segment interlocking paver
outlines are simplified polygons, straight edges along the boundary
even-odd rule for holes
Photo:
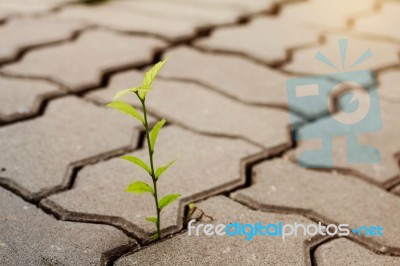
[[[400,195],[400,185],[399,185],[395,187],[392,192],[393,192],[398,195]]]
[[[248,188],[233,193],[233,198],[257,208],[283,208],[289,210],[297,210],[314,216],[321,221],[327,223],[338,223],[349,224],[351,229],[364,225],[366,226],[379,225],[383,228],[383,236],[365,238],[374,245],[390,248],[399,252],[400,248],[400,226],[398,222],[400,218],[400,213],[392,211],[400,208],[400,199],[389,192],[353,177],[340,174],[326,173],[309,170],[303,168],[286,160],[278,159],[257,165],[253,173],[255,177],[255,184]]]
[[[7,19],[11,14],[12,16],[12,12],[9,12],[5,10],[0,10],[0,23]]]
[[[196,26],[201,25],[205,26],[205,24],[209,26],[230,23],[234,23],[240,16],[242,12],[226,8],[218,8],[217,5],[204,6],[193,2],[172,1],[152,0],[149,1],[143,0],[141,1],[130,1],[114,2],[112,6],[120,7],[130,11],[131,14],[135,13],[152,16],[166,18],[184,22],[190,25]]]
[[[10,60],[15,58],[17,54],[25,48],[41,45],[49,43],[53,43],[58,41],[67,40],[72,37],[73,33],[85,27],[85,24],[76,22],[72,22],[45,18],[40,19],[34,18],[17,18],[9,21],[4,25],[0,27],[0,36],[7,36],[0,39],[0,63],[4,61]]]
[[[301,2],[284,6],[279,16],[296,21],[301,24],[316,28],[325,29],[333,29],[346,28],[352,18],[359,13],[372,12],[376,1],[374,0],[358,0],[350,2],[343,0],[311,0],[309,1]]]
[[[400,257],[386,256],[375,253],[365,248],[358,244],[346,239],[335,239],[317,248],[314,254],[317,265],[327,266],[344,265],[377,265],[394,266],[400,264]]]
[[[57,86],[41,81],[20,79],[4,77],[0,77],[0,89],[1,87],[0,99],[1,103],[0,108],[0,121],[11,122],[11,121],[26,117],[31,116],[37,113],[41,105],[43,99],[53,96],[59,95],[62,93]]]
[[[397,26],[400,22],[400,18],[398,15],[400,12],[400,3],[393,1],[386,1],[382,6],[381,10],[374,15],[362,17],[356,20],[355,21],[354,31],[358,33],[376,35],[374,36],[385,37],[393,40],[400,41],[400,34]]]
[[[378,77],[379,85],[379,89],[381,98],[390,101],[400,102],[400,86],[397,84],[400,84],[400,70],[398,69],[392,69],[379,73]]]
[[[205,39],[200,40],[194,43],[201,48],[213,51],[220,51],[241,54],[269,64],[275,64],[284,61],[288,59],[288,50],[295,47],[319,43],[318,42],[319,35],[317,30],[301,26],[296,22],[288,19],[284,19],[277,17],[263,17],[252,20],[249,24],[234,27],[215,30],[210,37]],[[270,36],[275,36],[272,42]]]
[[[25,202],[21,199],[13,194],[1,188],[0,189],[0,260],[2,265],[99,265],[105,263],[106,253],[117,248],[122,248],[126,250],[135,246],[134,240],[130,239],[120,231],[110,226],[104,225],[88,224],[57,221],[55,218],[48,215],[36,207]]]
[[[109,1],[96,5],[85,5],[74,0],[0,0],[0,125],[0,185],[16,194],[0,188],[0,265],[80,265],[103,264],[112,254],[115,259],[123,252],[133,251],[115,263],[120,265],[175,264],[179,265],[198,264],[271,264],[284,265],[325,264],[400,265],[399,257],[377,254],[400,255],[400,205],[398,120],[396,116],[400,111],[400,95],[397,90],[399,75],[400,36],[396,28],[400,3],[393,1],[363,0],[310,0],[306,1],[278,0],[190,0],[161,0]],[[292,141],[288,133],[289,115],[285,80],[299,76],[313,74],[332,74],[341,68],[338,38],[348,38],[349,44],[345,66],[349,66],[368,48],[375,55],[351,70],[376,69],[380,95],[383,130],[359,136],[358,143],[376,146],[382,156],[381,164],[347,165],[345,140],[341,138],[333,141],[334,165],[330,172],[303,168],[288,160],[320,142],[298,142],[285,160],[276,158],[258,162],[269,153],[291,147]],[[255,222],[313,223],[308,218],[326,223],[348,223],[353,227],[363,225],[381,225],[384,229],[384,237],[336,239],[323,243],[315,251],[309,249],[319,237],[312,240],[300,235],[283,241],[279,238],[258,236],[249,243],[242,237],[189,237],[185,231],[137,251],[137,243],[111,225],[131,233],[146,242],[155,228],[143,218],[154,215],[154,202],[150,195],[132,195],[123,191],[126,185],[137,180],[151,181],[142,170],[115,156],[130,152],[148,161],[147,147],[141,147],[143,126],[131,118],[101,106],[111,101],[116,91],[140,84],[144,73],[143,66],[149,66],[165,47],[162,56],[172,56],[148,95],[147,107],[152,116],[165,117],[170,123],[160,133],[155,154],[157,166],[178,159],[159,182],[160,194],[181,193],[182,197],[163,212],[162,231],[167,235],[183,229],[184,207],[191,202],[213,218],[212,223]],[[326,113],[327,97],[323,96],[316,106],[289,106],[302,114],[314,117]],[[314,59],[317,51],[323,52],[337,65],[337,69],[326,68]],[[304,126],[292,137],[301,136],[304,130],[314,130],[326,120],[322,119]],[[43,209],[65,221],[59,221],[17,196],[38,204]],[[355,21],[354,27],[342,32],[351,19]],[[81,97],[66,97],[67,89]],[[374,4],[382,4],[382,10],[373,10]],[[254,171],[252,180],[247,180],[251,167]],[[215,195],[231,193],[232,199]],[[181,42],[189,46],[177,46]]]
[[[225,94],[245,102],[257,104],[274,104],[287,105],[286,86],[286,80],[290,77],[242,58],[202,52],[189,47],[179,47],[168,51],[167,55],[171,57],[171,63],[160,74],[161,77],[181,79],[191,81],[195,81],[213,88]]]
[[[380,102],[380,115],[382,119],[382,129],[374,132],[362,133],[356,129],[348,131],[347,138],[352,137],[352,134],[357,134],[357,143],[361,145],[369,145],[379,150],[381,157],[380,161],[376,163],[352,163],[348,162],[348,152],[354,153],[355,148],[348,149],[345,136],[332,138],[332,143],[325,142],[321,147],[322,139],[299,141],[296,151],[296,156],[300,162],[306,165],[314,167],[328,167],[325,165],[318,165],[311,156],[301,156],[302,153],[311,149],[316,150],[327,151],[328,146],[332,144],[332,150],[333,166],[342,169],[348,169],[373,181],[380,184],[385,184],[398,176],[400,171],[397,153],[398,154],[400,150],[399,134],[400,126],[398,122],[398,114],[400,111],[400,105],[397,103],[392,103],[382,100]],[[329,118],[325,118],[306,125],[298,130],[299,139],[313,131],[323,128],[327,129],[332,128],[329,124]],[[324,137],[328,138],[330,133],[325,133]],[[366,154],[358,153],[357,156],[360,157]]]
[[[149,264],[168,265],[192,265],[196,264],[211,265],[263,265],[267,264],[272,265],[305,265],[308,256],[304,246],[306,245],[307,241],[306,237],[302,235],[295,237],[287,238],[284,242],[280,237],[256,236],[250,242],[245,240],[243,236],[206,236],[203,234],[199,236],[189,236],[186,232],[172,238],[149,247],[131,255],[122,258],[117,261],[115,265],[145,265]],[[276,223],[280,221],[284,223],[295,223],[312,224],[312,222],[300,216],[283,214],[269,213],[265,213],[251,210],[225,197],[221,197],[212,198],[198,204],[199,207],[208,215],[214,218],[213,222],[206,222],[214,224],[227,224],[237,221],[240,223],[256,223],[260,221],[263,223]]]
[[[243,166],[240,162],[241,159],[258,152],[259,148],[239,140],[224,139],[199,135],[171,126],[162,131],[157,142],[157,149],[155,161],[159,166],[166,164],[173,159],[177,159],[177,161],[158,182],[159,194],[182,193],[181,202],[186,204],[196,199],[218,192],[225,191],[244,184]],[[143,238],[154,230],[154,226],[143,219],[154,214],[154,202],[151,195],[134,195],[124,192],[124,187],[134,181],[143,180],[150,182],[149,177],[142,170],[123,160],[117,158],[111,160],[86,167],[79,173],[73,189],[50,197],[41,203],[57,210],[56,204],[66,211],[60,215],[68,219],[72,217],[67,212],[76,213],[74,217],[85,217],[85,214],[98,215],[93,219],[104,220],[108,217],[119,217],[112,219],[112,223],[119,224]],[[182,225],[183,207],[177,203],[162,212],[163,229],[167,231],[180,229]],[[141,150],[134,153],[134,155],[143,158],[148,158],[147,150]],[[115,208],[116,201],[119,207]]]
[[[227,55],[220,55],[202,52],[188,47],[179,47],[168,51],[168,56],[171,56],[171,64],[160,73],[161,78],[162,77],[200,83],[238,101],[256,105],[261,105],[282,108],[287,108],[288,104],[286,89],[286,83],[288,79],[293,77],[281,73],[239,57],[234,57]],[[314,102],[314,107],[307,106],[307,108],[302,107],[292,103],[291,108],[309,117],[318,116],[322,113],[327,111],[326,101],[322,100],[320,103]]]
[[[41,13],[51,10],[65,4],[73,2],[73,0],[39,0],[41,1],[35,0],[2,0],[0,3],[0,9],[9,12],[16,14],[22,14],[27,15]]]
[[[133,1],[119,2],[115,1],[106,5],[90,6],[76,6],[65,8],[56,16],[58,17],[79,20],[121,31],[146,33],[161,36],[173,41],[193,37],[196,33],[196,31],[204,27],[222,24],[232,23],[239,19],[240,13],[232,10],[203,8],[195,5],[190,5],[172,1],[164,2],[166,1]]]
[[[0,183],[17,190],[28,199],[34,199],[54,189],[64,186],[68,183],[72,170],[72,165],[91,158],[100,157],[130,147],[135,147],[139,134],[136,127],[139,123],[133,122],[127,117],[120,118],[119,114],[112,112],[105,108],[101,108],[74,97],[68,97],[51,101],[43,117],[20,123],[15,124],[0,128],[0,176]]]
[[[292,73],[303,74],[312,74],[316,75],[323,74],[329,74],[344,70],[349,71],[363,70],[366,69],[375,70],[394,65],[399,64],[399,55],[400,49],[398,45],[378,40],[356,37],[346,34],[341,35],[333,34],[326,35],[327,40],[324,44],[300,49],[294,52],[292,61],[284,66],[283,69]],[[348,45],[345,62],[342,68],[341,58],[338,41],[340,39],[348,39]],[[370,49],[372,53],[372,57],[353,67],[351,67],[366,50]],[[336,68],[325,64],[315,59],[317,52],[320,52],[328,58],[330,62],[334,64]]]
[[[191,83],[167,80],[159,80],[155,82],[156,93],[152,93],[147,104],[148,110],[166,118],[167,120],[195,130],[204,133],[234,137],[239,137],[269,148],[290,144],[288,132],[289,116],[287,112],[279,110],[247,106],[208,90],[196,84]],[[89,98],[103,104],[109,102],[113,97],[116,92],[122,88],[131,87],[135,84],[140,84],[144,74],[136,71],[132,71],[114,76],[110,83],[106,89],[93,92],[88,95]]]
[[[194,0],[189,3],[196,6],[204,6],[210,8],[217,8],[215,7],[226,9],[238,10],[242,12],[249,13],[256,13],[268,11],[272,11],[274,9],[275,5],[284,2],[283,0],[258,0],[252,1],[230,0],[222,0],[217,2],[212,0]]]
[[[120,34],[98,29],[85,32],[74,42],[32,51],[26,55],[23,60],[17,63],[5,66],[4,72],[25,76],[34,77],[46,77],[56,81],[75,91],[89,87],[97,86],[104,72],[128,66],[148,63],[152,61],[153,53],[157,50],[165,46],[164,42],[152,38],[137,36],[127,36]]]

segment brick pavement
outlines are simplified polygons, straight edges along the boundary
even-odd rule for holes
[[[400,46],[397,26],[400,1],[373,0],[365,1],[309,0],[305,1],[261,0],[248,1],[234,0],[169,0],[114,0],[98,5],[87,5],[67,0],[1,0],[0,5],[0,101],[0,265],[278,265],[400,265],[400,170],[400,129],[397,114],[400,110]],[[314,59],[318,50],[340,63],[337,38],[349,38],[348,60],[354,61],[365,49],[371,49],[375,55],[361,67],[373,70],[377,79],[383,129],[360,137],[360,143],[371,143],[381,151],[382,161],[378,164],[347,165],[346,146],[342,141],[334,145],[335,165],[327,169],[306,169],[293,161],[299,153],[310,148],[307,143],[297,143],[294,136],[324,123],[327,110],[325,101],[316,102],[312,112],[303,106],[295,106],[297,127],[291,129],[285,85],[288,78],[329,73],[333,71]],[[143,219],[153,213],[153,203],[145,196],[134,196],[123,191],[131,181],[147,178],[118,156],[132,154],[146,158],[146,149],[140,124],[104,107],[118,90],[139,84],[147,67],[168,55],[170,59],[149,95],[148,106],[151,124],[156,118],[165,117],[169,124],[161,131],[155,160],[161,164],[177,158],[176,163],[160,181],[160,194],[181,193],[182,197],[163,213],[162,229],[166,240],[151,242],[149,237],[155,229]],[[384,237],[294,237],[287,240],[256,237],[250,242],[240,237],[188,237],[184,220],[190,202],[196,202],[197,210],[194,216],[199,222],[228,223],[235,221],[250,223],[259,221],[312,224],[347,223],[354,227],[362,225],[381,225],[384,229]]]

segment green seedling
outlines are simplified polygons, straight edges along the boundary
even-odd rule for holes
[[[160,177],[175,161],[175,159],[166,165],[156,168],[154,166],[155,164],[153,156],[155,151],[156,140],[160,130],[167,121],[164,119],[158,121],[150,132],[148,121],[148,116],[146,106],[146,98],[147,94],[152,88],[152,84],[156,77],[167,61],[167,59],[153,66],[145,75],[141,85],[138,87],[131,88],[120,91],[115,95],[113,102],[109,103],[107,106],[117,110],[125,114],[129,115],[138,120],[143,124],[145,131],[149,156],[149,164],[137,157],[126,155],[121,158],[135,164],[145,170],[151,178],[152,182],[152,186],[143,181],[137,181],[130,184],[126,187],[126,192],[137,194],[149,193],[153,196],[155,203],[156,216],[146,217],[147,221],[155,224],[156,228],[156,232],[152,237],[152,239],[161,239],[161,224],[160,215],[162,210],[167,206],[177,200],[180,196],[180,194],[172,194],[164,196],[159,201],[159,196],[157,190],[157,183]],[[138,112],[137,109],[128,103],[118,100],[121,98],[129,94],[135,94],[140,103],[143,111],[143,115]]]
[[[191,203],[188,205],[188,209],[186,217],[184,224],[187,225],[192,218],[193,215],[197,209],[196,205],[194,204],[196,203]]]

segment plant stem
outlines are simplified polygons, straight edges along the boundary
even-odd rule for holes
[[[157,180],[155,176],[155,173],[153,159],[153,151],[151,150],[150,141],[150,133],[148,125],[147,114],[145,102],[145,99],[142,100],[138,95],[138,97],[142,105],[143,110],[144,114],[144,125],[146,133],[147,144],[148,148],[150,162],[151,172],[151,177],[153,182],[154,196],[156,208],[157,216],[157,221],[156,225],[157,231],[157,239],[161,239],[161,233],[160,226],[161,228],[160,215],[160,211],[158,199],[157,188]]]

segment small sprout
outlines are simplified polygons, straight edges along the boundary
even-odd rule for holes
[[[194,204],[196,203],[191,203],[188,205],[188,209],[185,222],[184,224],[187,225],[191,219],[193,215],[197,209],[196,205]]]
[[[160,71],[168,59],[165,60],[158,63],[145,73],[141,86],[127,89],[118,92],[115,96],[113,102],[107,104],[107,106],[130,116],[138,120],[143,124],[145,131],[150,162],[148,164],[138,157],[127,155],[121,157],[121,158],[138,166],[147,172],[151,178],[152,182],[152,186],[143,181],[137,181],[130,184],[125,188],[126,192],[137,194],[149,193],[153,196],[155,203],[156,216],[146,217],[145,220],[156,225],[156,233],[151,236],[153,240],[161,238],[161,225],[160,214],[163,209],[178,199],[182,195],[178,194],[171,194],[165,196],[159,200],[159,196],[157,192],[157,182],[160,176],[171,166],[175,163],[175,159],[166,165],[155,168],[153,155],[155,151],[156,143],[157,138],[161,129],[166,123],[165,119],[159,120],[150,132],[148,121],[148,116],[146,108],[146,98],[147,94],[152,88],[152,84]],[[141,104],[143,111],[143,117],[131,104],[118,100],[123,97],[132,93],[135,94]]]

